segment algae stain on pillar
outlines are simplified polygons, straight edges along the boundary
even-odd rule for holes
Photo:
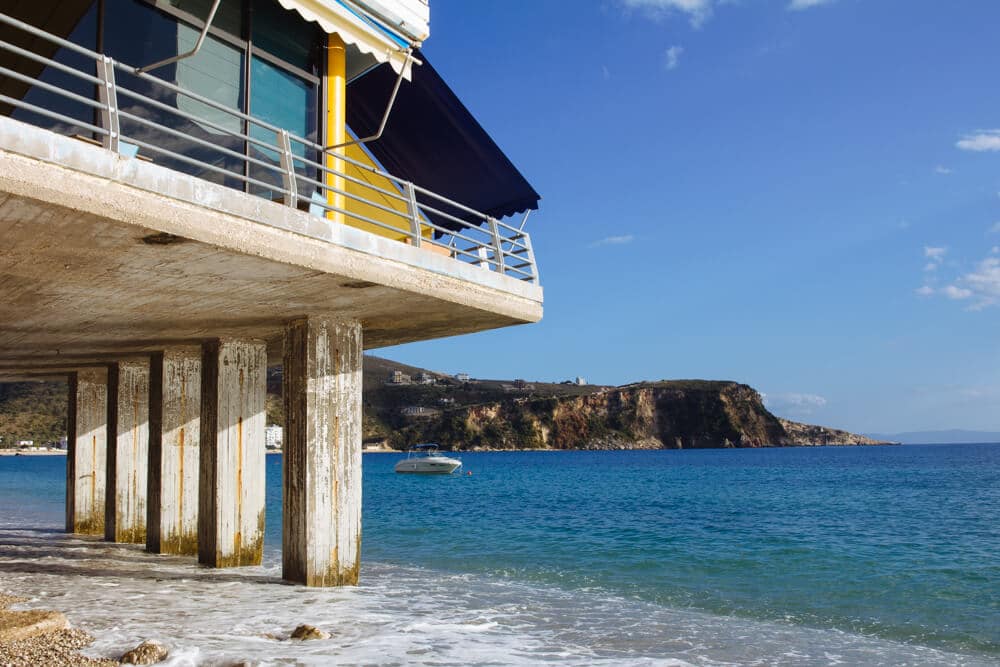
[[[266,380],[266,346],[263,341],[240,339],[222,339],[204,344],[202,366],[200,487],[198,523],[198,554],[200,563],[216,567],[258,565],[262,560],[265,493],[264,482],[266,461],[264,443]]]
[[[110,364],[108,380],[108,422],[109,440],[106,481],[107,487],[105,521],[105,540],[141,544],[146,542],[146,515],[149,433],[149,388],[150,360],[130,360]]]
[[[108,373],[106,368],[81,369],[72,375],[69,380],[68,411],[68,444],[66,500],[66,531],[74,533],[104,535],[108,400]]]
[[[190,433],[198,434],[200,430],[201,350],[198,346],[177,346],[153,356],[151,377],[150,460],[147,550],[154,553],[197,555],[198,481],[199,445],[197,435],[192,440]]]

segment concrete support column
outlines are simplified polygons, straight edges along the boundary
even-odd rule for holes
[[[198,531],[200,426],[202,350],[199,346],[172,347],[152,356],[150,378],[150,420],[147,522],[146,547],[148,552],[183,555],[196,555]]]
[[[311,586],[357,585],[360,563],[362,476],[362,330],[359,322],[309,318],[292,322],[287,326],[284,343],[283,392],[286,419],[283,449],[283,579]]]
[[[144,544],[146,539],[147,474],[149,434],[149,383],[150,365],[148,359],[118,362],[110,365],[108,373],[108,445],[105,509],[105,539],[111,541]]]
[[[69,380],[68,411],[68,445],[66,499],[66,530],[73,533],[104,535],[105,494],[107,446],[108,388],[108,373],[106,367],[81,370],[71,375]]]
[[[215,567],[260,565],[262,558],[265,512],[265,407],[267,359],[265,342],[254,340],[222,339],[203,345],[200,425],[201,437],[198,526],[198,555],[200,563]]]

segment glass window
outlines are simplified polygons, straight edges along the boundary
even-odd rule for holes
[[[251,40],[255,49],[259,49],[309,73],[317,74],[317,53],[320,40],[321,30],[316,23],[305,20],[297,11],[283,9],[276,0],[252,0],[252,31]]]
[[[258,57],[254,57],[251,62],[251,96],[250,113],[253,117],[286,130],[292,134],[316,143],[317,131],[317,112],[318,86],[281,69]],[[259,165],[252,165],[250,175],[257,180],[280,186],[280,173]],[[280,163],[278,153],[251,144],[250,156],[276,165]],[[277,145],[278,138],[275,132],[259,126],[253,126],[249,135],[271,145]],[[292,141],[293,152],[310,160],[316,160],[315,151],[307,150],[301,143]],[[282,197],[281,192],[271,191],[261,185],[252,185],[251,191],[277,200]],[[297,162],[296,167],[298,172],[313,179],[316,175]]]
[[[212,23],[212,28],[220,30],[238,38],[243,38],[243,16],[241,0],[222,0]],[[189,14],[199,28],[203,27],[210,11],[214,0],[156,0],[156,6],[165,9],[173,8]]]
[[[123,140],[139,145],[139,154],[171,168],[232,187],[242,189],[243,161],[219,149],[244,153],[244,141],[229,133],[241,133],[243,123],[238,117],[193,98],[118,70],[119,103],[123,116],[121,123]],[[189,50],[197,39],[200,30],[137,0],[108,0],[105,15],[105,52],[113,58],[133,66],[147,65]],[[197,55],[152,71],[151,75],[178,85],[225,108],[242,111],[245,98],[243,50],[209,34]],[[131,91],[156,100],[175,110],[168,111],[124,92]],[[159,152],[157,148],[167,149],[187,159],[182,159]],[[151,123],[164,126],[173,132],[154,127]]]
[[[183,88],[194,92],[228,108],[242,110],[242,83],[243,57],[239,50],[212,37],[207,37],[196,56],[179,61],[176,65],[176,83]],[[238,117],[190,97],[178,95],[176,104],[180,110],[195,117],[205,119],[208,123],[199,123],[200,127],[210,134],[224,134],[220,127],[232,133],[241,133],[242,120]],[[194,48],[200,33],[198,29],[179,23],[177,27],[177,53],[184,53]]]

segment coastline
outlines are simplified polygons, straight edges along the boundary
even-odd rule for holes
[[[0,456],[64,456],[67,454],[67,450],[26,451],[15,449],[0,449]]]

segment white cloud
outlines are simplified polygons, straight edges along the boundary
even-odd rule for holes
[[[809,416],[816,410],[825,406],[828,402],[824,397],[810,393],[788,392],[790,393],[766,394],[762,395],[765,406],[770,410],[794,416]]]
[[[994,253],[978,263],[973,270],[961,275],[942,288],[928,292],[918,290],[918,294],[925,295],[932,293],[937,293],[956,301],[969,301],[969,310],[981,310],[987,307],[1000,304],[1000,257]]]
[[[611,78],[611,74],[609,69],[606,65],[602,65],[601,69],[602,77],[605,80],[610,80]]]
[[[956,288],[948,293],[949,298],[964,299],[975,296],[977,302],[980,307],[994,304],[1000,296],[1000,257],[988,257],[980,262],[975,270],[960,277],[958,282],[964,287],[948,286]]]
[[[626,235],[610,236],[590,243],[590,247],[596,247],[610,245],[621,245],[630,243],[634,240],[634,236],[631,233]]]
[[[933,295],[935,291],[934,288],[927,285],[923,285],[915,290],[915,293],[920,296],[925,297]]]
[[[987,130],[978,130],[972,134],[968,134],[963,137],[956,143],[956,147],[963,150],[977,152],[1000,151],[1000,129],[989,129]]]
[[[679,64],[679,60],[684,51],[684,47],[677,45],[673,45],[666,50],[664,56],[664,65],[665,69],[670,70],[676,69]]]
[[[791,0],[788,9],[796,11],[807,9],[823,5],[829,4],[834,0]]]
[[[948,250],[946,247],[940,247],[924,246],[924,256],[934,261],[941,261]]]
[[[927,272],[935,271],[941,264],[947,251],[947,247],[940,247],[924,246],[924,255],[928,260],[924,267],[924,271]]]
[[[699,28],[712,17],[717,6],[741,4],[742,0],[617,0],[618,4],[627,11],[636,10],[655,20],[665,19],[677,14],[686,16],[694,28]],[[835,3],[837,0],[788,0],[787,10],[798,11]]]
[[[642,11],[654,18],[663,18],[678,12],[687,15],[693,27],[699,27],[712,15],[714,0],[621,0],[623,5],[629,9],[634,9]]]
[[[953,169],[940,165],[936,166],[934,171],[939,174],[948,175],[953,173]]]
[[[948,285],[940,291],[949,298],[955,300],[962,300],[970,298],[973,294],[971,290],[964,288],[960,288],[954,285]]]

